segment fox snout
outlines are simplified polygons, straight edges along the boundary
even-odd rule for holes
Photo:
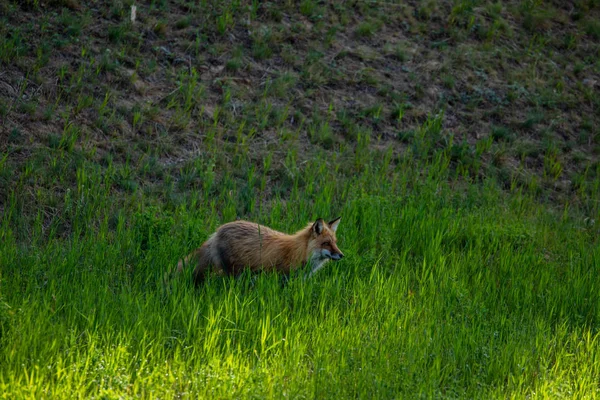
[[[338,250],[330,251],[326,249],[322,249],[319,254],[321,259],[325,259],[323,260],[330,259],[336,261],[342,259],[344,256],[342,252]]]
[[[330,254],[330,257],[331,259],[336,261],[341,259],[345,256],[344,255],[334,242],[333,244],[332,242],[332,250]]]
[[[334,244],[333,243],[331,251],[327,251],[326,254],[327,257],[335,261],[342,259],[344,256],[344,255],[338,247]]]

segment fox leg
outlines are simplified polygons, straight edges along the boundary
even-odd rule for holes
[[[182,260],[179,261],[177,268],[178,272],[182,272],[185,267],[189,265],[194,265],[193,277],[195,285],[198,286],[203,282],[207,274],[214,267],[220,268],[220,265],[216,265],[215,261],[212,256],[209,244],[205,242],[201,247],[195,250]]]
[[[308,276],[308,278],[312,277],[315,274],[321,269],[324,267],[328,260],[329,259],[318,259],[320,260],[313,261],[311,270]]]

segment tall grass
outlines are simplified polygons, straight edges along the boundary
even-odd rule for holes
[[[212,176],[212,189],[202,189],[173,209],[131,193],[122,203],[113,201],[115,186],[98,170],[79,168],[77,188],[64,198],[63,225],[40,217],[25,225],[19,213],[22,202],[16,194],[8,199],[0,231],[0,392],[4,398],[142,397],[271,398],[391,397],[496,398],[550,397],[587,398],[598,395],[600,370],[599,329],[600,250],[594,226],[574,209],[563,214],[541,206],[522,193],[505,194],[492,181],[460,188],[460,182],[448,183],[448,154],[443,152],[426,162],[417,164],[366,149],[353,153],[349,150],[333,160],[317,153],[312,161],[297,166],[285,199],[276,197],[260,202],[260,173],[248,173],[247,184],[214,177],[211,168],[197,168],[199,176]],[[236,278],[211,277],[199,290],[192,287],[190,272],[165,283],[164,278],[180,257],[202,242],[218,224],[242,215],[288,232],[301,228],[309,219],[342,215],[338,238],[346,257],[305,282],[300,272],[283,285],[276,273]]]

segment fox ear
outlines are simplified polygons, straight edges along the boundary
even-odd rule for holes
[[[341,219],[341,217],[338,217],[328,223],[329,227],[334,231],[334,234],[336,231],[338,226]]]
[[[312,231],[316,234],[319,235],[322,233],[324,226],[324,220],[321,218],[320,218],[316,220],[312,227]]]

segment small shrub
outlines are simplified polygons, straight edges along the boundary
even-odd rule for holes
[[[589,19],[585,24],[585,31],[587,35],[588,35],[595,40],[600,40],[600,22],[596,19]]]
[[[363,21],[357,27],[355,32],[358,37],[367,37],[365,38],[371,37],[376,33],[379,28],[380,24],[377,23],[372,21]]]
[[[502,141],[509,142],[513,141],[514,137],[512,133],[507,127],[501,126],[492,126],[491,131],[491,135],[494,141]]]

